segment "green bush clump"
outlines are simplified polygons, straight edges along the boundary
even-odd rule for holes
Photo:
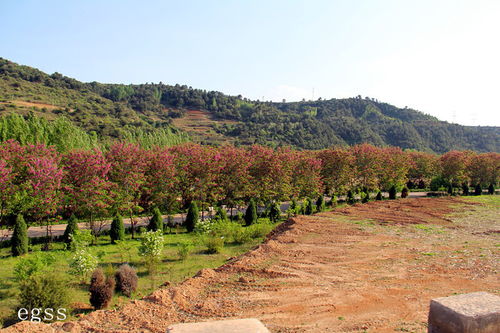
[[[243,244],[248,242],[251,240],[252,236],[251,231],[259,224],[254,224],[253,226],[247,227],[246,228],[242,227],[236,229],[233,235],[233,242],[237,244]]]
[[[177,253],[179,257],[180,260],[183,261],[187,259],[190,253],[193,248],[193,244],[190,242],[186,242],[188,241],[184,242],[181,242],[177,244]]]
[[[403,187],[401,194],[401,198],[405,198],[408,197],[409,191],[408,187],[404,186],[406,187]]]
[[[258,223],[246,228],[246,232],[248,232],[249,236],[254,239],[266,236],[272,229],[273,227],[271,224],[263,222],[264,223]]]
[[[58,309],[67,307],[69,300],[69,296],[67,288],[67,282],[62,279],[57,275],[52,273],[45,274],[34,274],[19,284],[19,295],[18,293],[19,308],[27,308],[30,315],[31,309],[38,308],[46,309],[47,308]]]
[[[203,244],[206,248],[206,253],[210,254],[214,254],[221,253],[224,246],[224,238],[220,236],[214,235],[207,235],[203,237]]]
[[[122,264],[119,268],[115,274],[116,286],[116,290],[120,292],[127,297],[131,297],[132,293],[136,291],[138,284],[138,277],[136,272],[134,268],[133,268],[127,264]]]
[[[28,253],[28,245],[27,226],[23,217],[20,213],[16,218],[14,229],[11,239],[11,250],[13,256],[19,256]]]
[[[362,203],[366,203],[369,202],[370,199],[369,194],[368,192],[361,192],[361,201]]]
[[[303,213],[306,215],[312,215],[314,212],[314,207],[311,199],[310,198],[306,198],[303,205]]]
[[[37,273],[46,272],[47,268],[53,264],[56,260],[53,254],[49,253],[37,253],[26,257],[20,258],[14,267],[14,274],[15,280],[19,282],[24,281]]]
[[[96,309],[102,309],[107,307],[112,300],[113,294],[115,287],[115,281],[114,277],[106,277],[102,269],[98,268],[94,270],[92,275],[89,289],[90,293],[90,304]]]

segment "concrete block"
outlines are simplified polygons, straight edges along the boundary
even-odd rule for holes
[[[193,323],[185,323],[172,325],[167,329],[167,333],[269,333],[269,330],[258,320],[254,318],[248,319],[237,319],[231,320],[213,321]]]
[[[428,321],[428,333],[500,333],[500,297],[486,292],[476,292],[467,294],[438,298],[431,300]]]

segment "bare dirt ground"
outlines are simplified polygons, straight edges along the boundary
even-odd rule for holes
[[[499,265],[500,223],[500,207],[489,207],[459,198],[442,198],[425,198],[375,202],[345,208],[332,212],[294,218],[278,227],[263,245],[215,270],[202,270],[195,276],[174,287],[166,287],[141,300],[133,301],[118,310],[96,311],[74,322],[31,326],[27,323],[17,324],[4,332],[51,332],[55,331],[88,332],[165,332],[168,325],[175,322],[196,321],[234,317],[254,317],[260,319],[273,332],[425,332],[429,299],[460,293],[483,291],[499,294],[498,269]]]

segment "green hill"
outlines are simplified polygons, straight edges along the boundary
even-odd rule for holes
[[[118,84],[84,83],[57,73],[49,75],[31,67],[18,65],[0,57],[0,114],[15,113],[27,114],[31,112],[50,120],[63,116],[88,133],[94,132],[101,140],[113,139],[150,138],[149,142],[161,143],[166,140],[150,139],[168,133],[174,142],[187,140],[184,130],[196,141],[219,144],[230,142],[237,144],[251,144],[256,143],[273,146],[289,145],[305,149],[318,149],[334,145],[349,145],[366,142],[381,146],[389,145],[426,151],[443,152],[451,150],[499,151],[500,128],[464,126],[444,122],[415,110],[406,108],[402,109],[370,98],[355,98],[279,103],[253,101],[237,96],[229,96],[218,92],[195,89],[186,86],[159,84],[122,85]]]

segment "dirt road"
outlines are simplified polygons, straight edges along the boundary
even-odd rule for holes
[[[457,198],[446,197],[375,202],[311,216],[300,216],[283,224],[259,247],[215,270],[206,270],[176,286],[158,290],[144,299],[133,301],[119,310],[96,311],[75,322],[53,324],[52,328],[78,332],[164,332],[170,323],[185,321],[198,321],[231,317],[257,317],[273,332],[426,332],[428,304],[431,298],[475,291],[499,292],[498,270],[499,264],[499,251],[500,207],[492,209]],[[30,331],[26,322],[10,328],[6,332]],[[45,327],[38,325],[37,329],[44,331]]]

